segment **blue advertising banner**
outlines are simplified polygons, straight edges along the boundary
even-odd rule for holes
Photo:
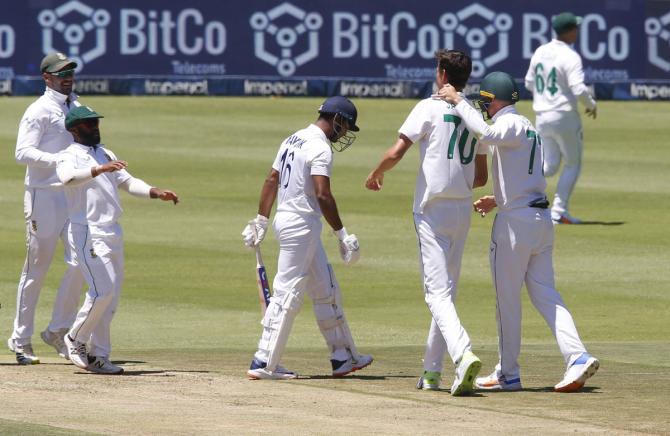
[[[5,83],[10,79],[39,75],[39,62],[44,54],[58,49],[79,61],[78,77],[185,77],[180,82],[201,83],[184,87],[184,92],[200,93],[224,86],[238,93],[239,85],[214,85],[211,78],[258,79],[262,83],[298,83],[291,95],[309,95],[309,83],[315,79],[352,79],[353,92],[370,96],[406,96],[417,91],[411,82],[430,82],[434,75],[434,51],[439,48],[457,48],[468,52],[473,60],[473,82],[494,70],[505,70],[520,79],[524,76],[533,50],[552,38],[551,17],[567,9],[583,17],[581,35],[574,48],[583,58],[587,83],[607,83],[657,80],[670,82],[670,0],[565,0],[554,2],[448,0],[441,2],[390,0],[319,2],[311,0],[270,1],[194,0],[118,0],[114,2],[98,0],[41,0],[14,3],[0,16],[0,93],[17,93],[25,85]],[[148,92],[168,85],[142,83],[141,89],[125,89],[126,93]],[[90,83],[92,93],[106,93],[103,83]],[[360,82],[362,78],[378,82]]]

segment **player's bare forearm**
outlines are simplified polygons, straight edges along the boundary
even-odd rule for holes
[[[475,175],[474,179],[473,188],[481,187],[486,185],[488,178],[487,155],[477,155],[475,158]]]
[[[275,200],[277,195],[279,180],[279,174],[276,170],[272,169],[266,178],[261,191],[258,210],[258,214],[269,218]]]
[[[334,231],[340,230],[343,226],[342,222],[340,218],[335,200],[330,189],[330,180],[328,177],[324,176],[313,175],[312,177],[314,184],[316,197],[323,215],[325,219]]]
[[[384,173],[393,168],[404,156],[406,152],[412,144],[412,141],[404,135],[401,134],[395,144],[386,151],[377,167],[368,175],[365,185],[367,189],[378,191],[382,188]]]
[[[170,190],[166,190],[154,187],[152,187],[149,192],[150,198],[155,199],[159,199],[163,201],[172,201],[175,205],[179,202],[179,198],[177,194]]]

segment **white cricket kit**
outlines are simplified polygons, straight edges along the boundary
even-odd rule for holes
[[[272,225],[280,247],[277,272],[273,282],[273,293],[263,321],[264,329],[254,358],[267,363],[267,369],[274,372],[281,359],[294,319],[301,307],[305,292],[309,292],[319,327],[330,349],[332,359],[347,360],[351,356],[355,361],[358,356],[341,304],[341,293],[320,238],[322,228],[320,207],[316,198],[312,176],[317,175],[330,177],[332,169],[332,152],[327,138],[320,128],[313,124],[290,136],[281,144],[272,168],[279,173],[279,181],[277,211]]]
[[[424,370],[441,372],[445,352],[448,351],[453,361],[458,362],[465,351],[471,348],[470,339],[458,316],[455,305],[461,263],[465,242],[470,225],[472,196],[475,168],[475,155],[487,153],[468,130],[451,104],[429,98],[419,101],[398,131],[419,145],[420,161],[416,182],[413,211],[420,253],[420,268],[424,284],[425,300],[432,314],[432,318],[424,360]]]
[[[500,362],[497,369],[510,382],[520,377],[518,358],[520,352],[521,336],[521,308],[520,291],[525,282],[532,303],[544,318],[555,336],[566,363],[585,352],[572,318],[555,286],[552,259],[554,233],[548,209],[528,206],[532,201],[545,198],[546,183],[542,173],[541,144],[531,122],[518,113],[513,105],[504,108],[495,114],[492,125],[488,125],[477,111],[462,101],[456,107],[466,124],[478,137],[483,144],[491,146],[493,153],[492,171],[496,202],[499,208],[493,226],[490,253],[491,270],[496,293]]]
[[[148,198],[151,187],[142,181],[133,177],[125,170],[101,174],[94,178],[91,175],[91,168],[117,159],[113,153],[101,146],[91,147],[75,143],[59,154],[57,172],[59,178],[64,185],[70,221],[70,231],[69,240],[75,254],[75,261],[82,272],[89,286],[85,301],[78,314],[69,334],[75,341],[92,343],[88,354],[93,356],[108,357],[111,351],[110,330],[111,321],[117,306],[124,274],[124,257],[122,232],[118,221],[122,214],[118,190],[118,186],[138,197]]]
[[[19,282],[17,296],[17,311],[11,338],[20,346],[30,343],[34,328],[35,308],[59,238],[63,240],[65,248],[65,260],[68,266],[57,291],[49,330],[54,331],[70,327],[75,319],[81,289],[84,283],[83,277],[74,264],[67,239],[67,211],[62,185],[56,174],[56,155],[72,142],[72,135],[65,129],[64,120],[72,105],[79,105],[73,93],[68,97],[47,87],[45,93],[28,107],[20,122],[15,153],[17,162],[26,165],[24,204],[24,214],[26,221],[27,256]]]
[[[557,172],[563,157],[564,167],[557,185],[553,209],[555,218],[567,212],[569,199],[580,173],[583,144],[582,126],[577,104],[578,99],[588,109],[596,109],[596,103],[584,83],[584,76],[581,57],[568,45],[556,38],[537,49],[532,57],[525,79],[525,87],[533,93],[533,108],[536,113],[536,125],[543,142],[544,152],[544,172],[547,177]]]

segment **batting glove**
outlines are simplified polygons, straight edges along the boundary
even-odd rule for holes
[[[360,256],[359,242],[355,234],[349,235],[344,227],[342,229],[334,232],[339,241],[339,249],[341,257],[345,264],[348,266],[355,264],[359,260]]]
[[[267,231],[268,223],[268,218],[259,214],[256,218],[249,221],[247,225],[244,229],[242,233],[243,240],[246,247],[251,248],[260,244],[264,238]]]

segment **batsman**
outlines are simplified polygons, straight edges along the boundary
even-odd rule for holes
[[[343,151],[355,141],[357,110],[351,101],[341,96],[327,98],[319,109],[319,117],[314,123],[290,136],[283,141],[261,191],[257,217],[249,222],[242,234],[246,247],[258,248],[266,233],[273,204],[278,199],[273,228],[279,243],[279,255],[277,273],[273,282],[273,293],[262,321],[263,329],[258,348],[247,374],[250,379],[294,379],[297,374],[282,367],[280,363],[294,320],[302,305],[305,293],[311,297],[317,322],[329,348],[333,377],[340,377],[370,365],[373,360],[372,356],[358,353],[342,308],[342,298],[340,288],[321,242],[322,215],[332,228],[339,241],[340,254],[346,265],[354,264],[359,258],[359,244],[356,236],[348,233],[342,223],[330,185],[334,150]]]

